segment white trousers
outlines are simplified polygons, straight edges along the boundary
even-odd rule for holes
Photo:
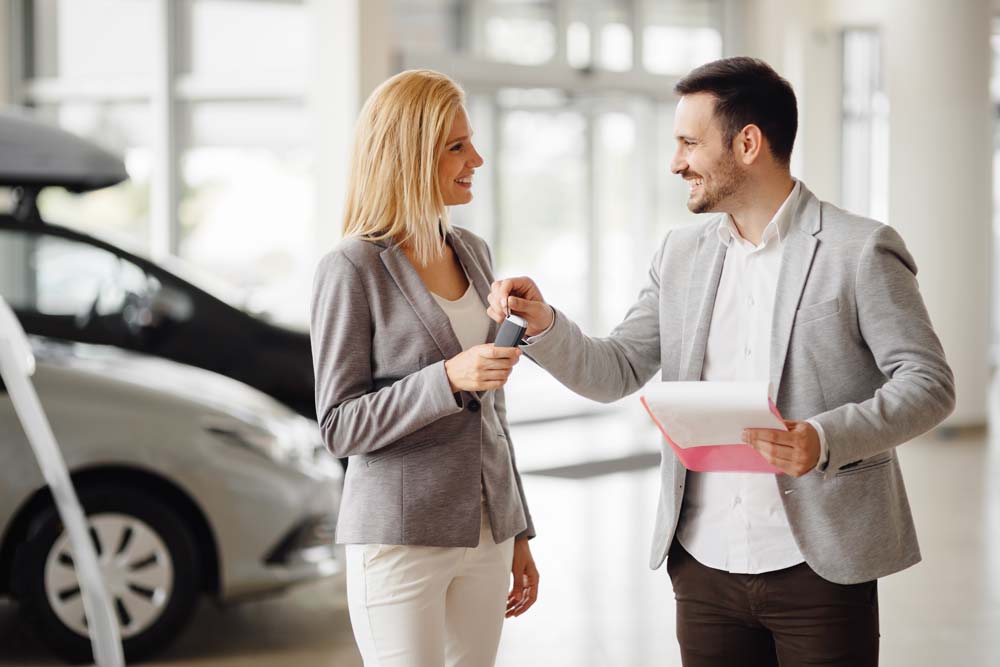
[[[514,538],[497,545],[493,539],[485,507],[479,543],[475,548],[369,544],[346,546],[346,577],[349,611],[356,640],[366,667],[493,667],[503,624],[512,565]]]

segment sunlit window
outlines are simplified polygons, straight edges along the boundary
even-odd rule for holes
[[[154,67],[156,36],[159,29],[157,22],[157,3],[153,0],[94,0],[72,2],[53,0],[32,0],[30,4],[33,18],[32,31],[31,75],[35,77],[107,81],[122,77],[131,78],[151,75]]]
[[[590,30],[586,23],[578,21],[574,21],[569,24],[567,28],[566,45],[566,53],[567,63],[571,66],[578,69],[586,67],[591,64],[592,55],[591,48]]]
[[[142,252],[177,253],[199,268],[251,295],[250,307],[276,310],[277,319],[305,322],[309,280],[316,252],[310,240],[315,233],[315,155],[307,129],[314,127],[306,103],[306,83],[314,70],[309,3],[286,0],[173,0],[169,7],[176,23],[166,26],[159,0],[32,0],[27,15],[31,27],[30,53],[26,54],[28,103],[34,103],[43,117],[122,156],[131,179],[123,184],[79,196],[53,187],[43,192],[38,204],[45,219],[90,231]],[[168,227],[152,234],[151,220]],[[166,60],[160,47],[171,36]],[[164,81],[169,94],[156,87]]]
[[[304,324],[307,320],[306,299],[297,297],[308,292],[313,267],[301,258],[311,256],[310,239],[315,230],[313,159],[304,133],[307,126],[304,108],[295,105],[206,103],[192,107],[185,116],[191,132],[181,157],[180,256],[250,293],[250,308],[270,312],[279,319]]]
[[[42,118],[97,143],[123,157],[130,179],[115,186],[83,194],[72,193],[60,188],[44,189],[38,203],[43,218],[50,222],[79,228],[135,249],[145,249],[149,243],[150,183],[152,164],[150,120],[148,105],[117,103],[82,103],[74,102],[56,106],[43,106],[38,111]]]
[[[308,16],[299,2],[262,2],[258,0],[180,0],[180,12],[185,44],[181,56],[181,72],[203,77],[226,77],[252,81],[255,77],[280,75],[290,77],[297,81],[303,79],[310,70],[310,41],[304,37],[308,34]]]
[[[879,33],[874,30],[853,29],[845,31],[843,38],[843,118],[842,201],[845,208],[881,220],[888,220],[888,165],[889,147],[888,98],[884,84]]]
[[[550,21],[516,17],[491,17],[486,22],[485,27],[487,54],[491,59],[520,64],[541,64],[551,59],[555,51],[555,27]]]
[[[648,71],[659,74],[670,74],[683,75],[695,67],[722,57],[722,38],[718,30],[713,28],[695,28],[672,26],[650,25],[643,29],[643,64]]]
[[[599,64],[602,68],[613,71],[629,71],[633,65],[633,39],[631,30],[626,24],[614,22],[604,25],[601,29],[601,34]]]

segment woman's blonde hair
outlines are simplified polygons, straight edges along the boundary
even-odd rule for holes
[[[411,70],[397,74],[379,86],[367,100],[358,119],[346,199],[343,226],[343,237],[360,237],[372,240],[392,239],[399,243],[408,243],[418,261],[425,265],[442,254],[444,247],[443,232],[451,228],[439,184],[437,170],[438,160],[457,112],[464,103],[464,91],[452,80],[443,74],[429,70]]]

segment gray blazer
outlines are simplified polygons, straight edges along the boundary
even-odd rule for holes
[[[770,378],[780,412],[787,420],[817,419],[830,446],[826,472],[813,471],[801,477],[775,476],[794,537],[808,564],[826,580],[846,584],[867,581],[901,570],[921,559],[895,447],[935,426],[951,412],[955,401],[953,377],[918,290],[915,264],[896,230],[822,202],[804,187],[784,245],[775,303],[770,354]],[[613,401],[640,389],[659,369],[663,381],[700,381],[710,323],[726,251],[715,230],[721,219],[716,215],[706,222],[670,231],[653,259],[647,283],[622,322],[605,338],[588,338],[560,312],[551,330],[524,349],[527,354],[573,391],[598,401]],[[649,566],[655,569],[663,563],[674,536],[684,493],[686,469],[665,446],[661,466],[662,484]]]
[[[452,394],[443,362],[463,351],[447,318],[401,249],[393,243],[348,239],[322,259],[315,275],[311,311],[311,338],[315,372],[318,422],[327,448],[338,457],[350,457],[337,526],[338,543],[376,543],[460,547],[475,547],[480,540],[481,496],[484,492],[495,542],[534,534],[511,444],[503,391]],[[486,308],[492,278],[490,253],[485,242],[467,230],[455,228],[446,237]],[[488,342],[493,342],[498,327],[491,321]]]

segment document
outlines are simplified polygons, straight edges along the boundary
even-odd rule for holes
[[[679,459],[687,469],[700,472],[747,472],[781,474],[780,470],[769,463],[752,447],[742,442],[742,431],[747,428],[787,430],[782,418],[770,397],[768,382],[662,382],[648,385],[639,399]]]

